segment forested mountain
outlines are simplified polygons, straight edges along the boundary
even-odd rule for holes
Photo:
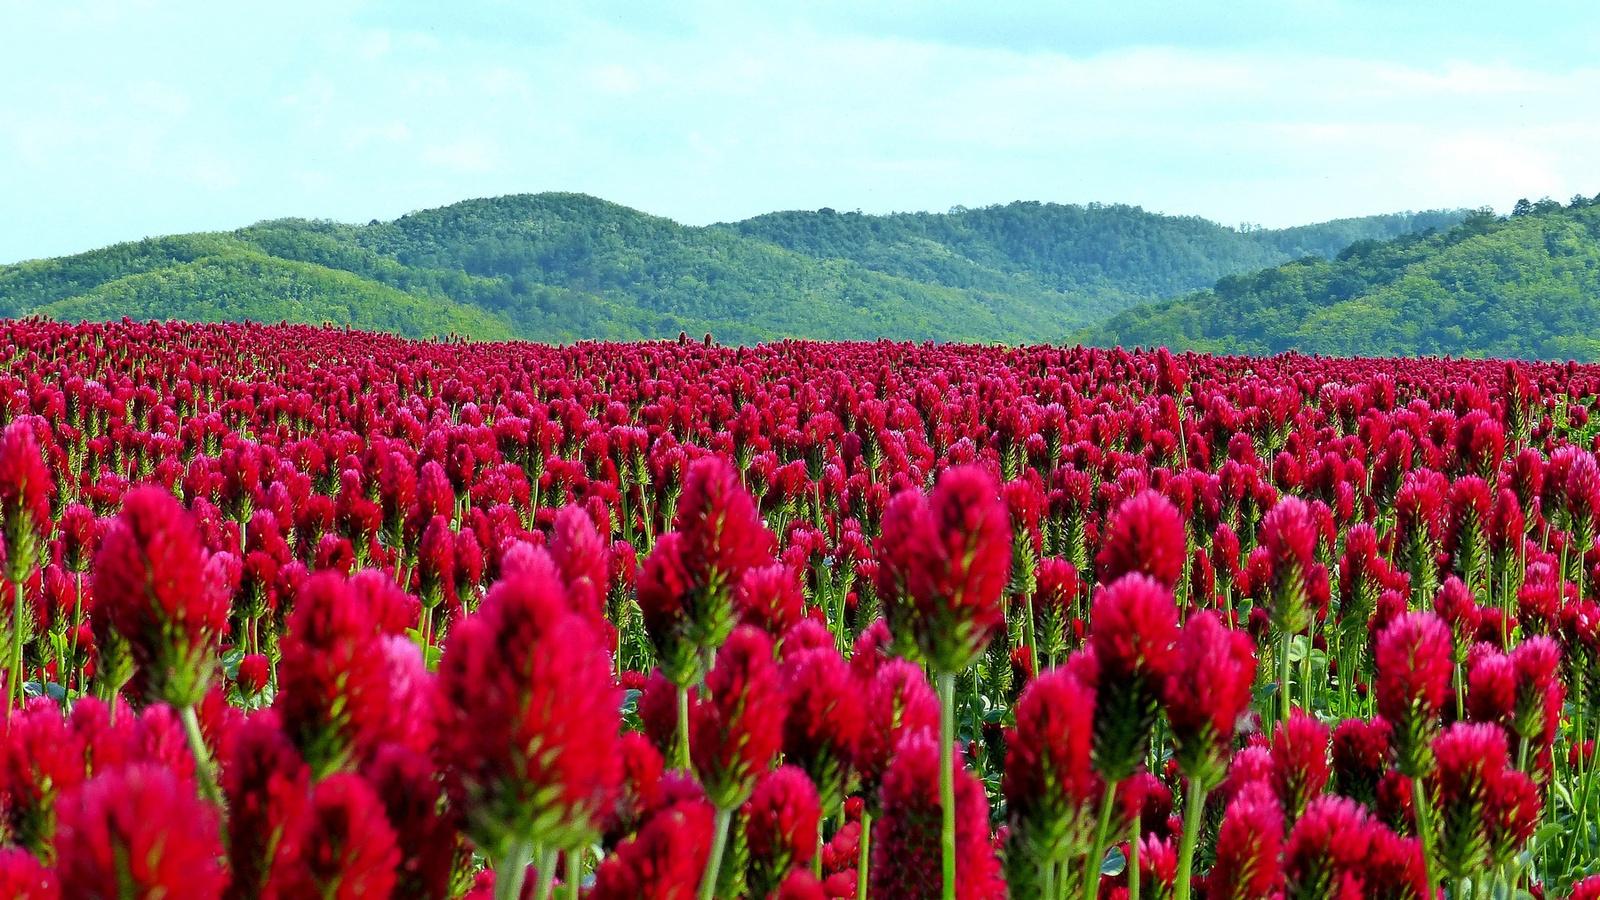
[[[1253,270],[1309,255],[1331,256],[1358,240],[1391,238],[1405,233],[1452,226],[1464,218],[1465,210],[1371,216],[1278,230],[1239,231],[1202,218],[1155,215],[1133,206],[1092,204],[1085,206],[1017,202],[975,210],[957,209],[947,214],[911,213],[874,216],[828,210],[772,213],[729,225],[713,226],[820,258],[848,258],[877,271],[926,282],[995,290],[1016,290],[1019,280],[1046,291],[1107,296],[1169,297],[1211,284],[1224,275]]]
[[[1508,218],[1478,212],[1453,228],[1434,233],[1405,235],[1388,241],[1357,241],[1331,259],[1307,258],[1251,274],[1222,277],[1213,289],[1197,291],[1176,300],[1126,310],[1081,335],[1086,341],[1102,345],[1165,345],[1172,348],[1264,354],[1290,350],[1349,355],[1449,355],[1600,360],[1600,198],[1578,198],[1566,206],[1552,201],[1520,202]]]
[[[294,219],[264,222],[238,231],[149,239],[57,259],[0,266],[0,317],[40,314],[61,318],[177,318],[340,323],[416,336],[457,333],[488,339],[512,336],[543,340],[672,337],[681,331],[746,342],[787,337],[1038,342],[1065,340],[1110,313],[1212,284],[1219,278],[1311,254],[1334,254],[1351,242],[1454,224],[1463,211],[1377,216],[1281,230],[1237,230],[1194,217],[1164,216],[1125,206],[1018,203],[972,210],[876,216],[828,211],[773,213],[738,223],[693,228],[584,195],[551,193],[473,200],[364,226]]]

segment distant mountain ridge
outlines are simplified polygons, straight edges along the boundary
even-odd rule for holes
[[[462,334],[481,339],[641,339],[709,332],[730,343],[788,338],[1040,342],[1069,340],[1109,314],[1210,286],[1223,277],[1275,266],[1309,254],[1332,256],[1351,243],[1449,227],[1467,216],[1462,210],[1373,216],[1278,230],[1239,231],[1196,217],[1167,216],[1124,205],[1069,205],[1027,202],[945,213],[864,214],[827,211],[774,213],[739,222],[694,228],[583,194],[549,193],[471,200],[367,225],[296,219],[266,221],[235,231],[152,238],[65,257],[0,266],[0,316],[46,315],[63,319],[165,318],[335,323],[414,336]]]
[[[1509,217],[1480,211],[1448,230],[1352,243],[1332,259],[1308,258],[1252,273],[1223,277],[1214,287],[1168,301],[1128,309],[1078,335],[1081,340],[1100,345],[1164,345],[1171,348],[1260,355],[1292,350],[1342,355],[1410,356],[1442,355],[1600,361],[1600,198],[1579,197],[1569,203],[1520,201]]]

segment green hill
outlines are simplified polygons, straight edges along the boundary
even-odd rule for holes
[[[1458,211],[1378,216],[1275,231],[1240,231],[1194,217],[1164,216],[1125,206],[1018,203],[975,210],[874,216],[830,211],[776,213],[737,223],[690,227],[581,194],[549,193],[474,200],[365,225],[293,219],[263,222],[237,231],[150,239],[56,259],[0,266],[0,316],[43,314],[63,318],[164,318],[331,322],[416,336],[456,333],[487,339],[511,336],[543,340],[654,338],[708,332],[729,343],[786,338],[1062,341],[1110,313],[1212,284],[1220,277],[1274,265],[1308,253],[1334,254],[1352,241],[1384,238],[1461,220]]]
[[[1575,199],[1568,207],[1552,201],[1522,202],[1508,218],[1481,211],[1449,230],[1352,244],[1332,259],[1308,258],[1251,274],[1225,277],[1212,289],[1197,291],[1176,300],[1129,309],[1084,332],[1083,340],[1100,345],[1165,345],[1173,348],[1267,354],[1290,350],[1349,355],[1441,355],[1600,360],[1600,200]]]

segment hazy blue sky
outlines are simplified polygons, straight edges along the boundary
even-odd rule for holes
[[[269,3],[0,0],[0,262],[71,252],[146,235],[234,227],[286,214],[363,222],[476,196],[547,190],[583,191],[693,224],[735,219],[778,208],[942,209],[1020,200],[1132,202],[1159,211],[1276,226],[1400,209],[1491,205],[1503,211],[1518,198],[1600,193],[1600,16],[1593,2],[1479,2],[1260,0],[1253,2],[808,0],[682,3],[279,0]]]

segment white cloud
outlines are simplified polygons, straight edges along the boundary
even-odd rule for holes
[[[1318,23],[1347,31],[1233,39],[1229,28],[1185,44],[1146,14],[1132,36],[1105,36],[1119,14],[1106,5],[1092,22],[1099,36],[1081,46],[1029,34],[1013,21],[1006,40],[965,24],[983,15],[945,3],[924,29],[907,13],[870,22],[722,2],[602,17],[575,3],[546,12],[506,4],[445,22],[431,3],[405,13],[352,0],[287,1],[271,13],[201,4],[23,4],[0,5],[18,25],[0,38],[0,132],[0,196],[21,213],[0,219],[0,260],[59,253],[144,234],[237,224],[285,213],[363,221],[473,196],[540,190],[581,190],[696,224],[785,208],[941,209],[1022,199],[1129,202],[1164,211],[1281,225],[1381,211],[1490,204],[1505,210],[1517,197],[1600,192],[1592,161],[1600,123],[1600,72],[1579,55],[1553,62],[1504,37],[1506,52],[1420,33],[1410,42],[1335,41],[1388,14],[1350,3],[1304,6]],[[1579,33],[1584,23],[1569,16],[1560,26]]]
[[[501,153],[497,144],[489,139],[466,137],[446,145],[433,145],[423,148],[421,158],[424,163],[433,166],[439,166],[458,173],[484,173],[496,170],[500,166]]]

